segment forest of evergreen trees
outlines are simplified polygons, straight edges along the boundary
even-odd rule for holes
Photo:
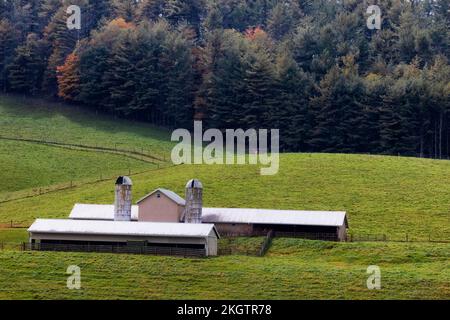
[[[0,89],[5,92],[54,97],[120,116],[145,121],[170,128],[191,127],[194,119],[203,119],[205,127],[224,128],[280,128],[281,151],[343,152],[395,154],[447,158],[450,154],[450,0],[119,0],[0,0]],[[366,25],[367,7],[376,3],[381,9],[382,21],[381,30],[369,30]],[[82,12],[81,30],[69,30],[66,25],[68,5],[79,5]]]

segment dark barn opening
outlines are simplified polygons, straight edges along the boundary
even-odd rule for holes
[[[321,226],[299,225],[292,225],[270,224],[255,224],[253,227],[255,234],[267,233],[268,231],[273,230],[275,237],[295,237],[316,240],[323,240],[338,241],[338,228],[333,226]]]
[[[203,244],[175,243],[149,243],[145,241],[115,242],[101,241],[58,240],[48,240],[42,239],[40,243],[32,242],[26,245],[32,250],[44,251],[83,252],[95,252],[118,253],[131,253],[150,254],[173,255],[196,256],[206,256],[205,245]]]

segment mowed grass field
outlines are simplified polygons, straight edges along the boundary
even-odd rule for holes
[[[348,212],[351,235],[386,235],[388,239],[418,241],[423,242],[367,242],[337,243],[276,238],[266,257],[233,255],[199,259],[129,255],[81,253],[22,252],[9,245],[0,251],[0,299],[132,299],[220,299],[448,299],[450,295],[450,243],[429,243],[428,240],[450,240],[450,161],[445,161],[383,156],[320,154],[281,154],[279,174],[272,176],[261,176],[257,165],[186,165],[164,168],[132,175],[134,200],[160,186],[183,195],[186,181],[196,176],[204,184],[204,206],[215,206],[315,210],[344,210]],[[49,139],[60,139],[70,143],[81,140],[90,145],[111,143],[117,139],[132,147],[146,146],[157,154],[168,154],[172,145],[167,139],[168,134],[151,127],[148,132],[143,125],[101,117],[97,126],[94,115],[65,106],[58,106],[35,100],[28,104],[15,98],[0,98],[0,123],[11,130],[0,135],[38,137],[45,133]],[[128,158],[114,155],[64,149],[36,144],[0,142],[10,155],[1,155],[5,160],[0,166],[0,179],[12,181],[10,187],[2,186],[1,194],[17,189],[61,182],[75,174],[81,180],[99,175],[97,171],[107,168],[127,173]],[[114,179],[21,199],[0,204],[0,243],[19,243],[28,239],[26,229],[6,228],[12,219],[17,224],[30,225],[35,218],[66,218],[74,203],[112,203],[114,198]],[[82,274],[82,290],[67,290],[67,267],[73,264],[80,266]],[[382,290],[368,290],[366,285],[368,265],[377,265],[381,268]],[[262,239],[255,238],[234,240],[239,247],[253,249]],[[55,129],[45,130],[45,122],[53,123]],[[103,156],[110,167],[99,164]],[[221,239],[221,245],[227,245],[227,239]],[[134,166],[146,165],[137,161]]]
[[[86,179],[105,177],[111,177],[130,170],[135,171],[142,171],[153,166],[147,162],[141,161],[119,155],[90,151],[74,150],[53,146],[42,145],[28,142],[8,141],[0,139],[0,159],[1,167],[5,169],[0,171],[0,181],[9,181],[9,183],[0,184],[0,192],[10,192],[53,185],[55,184]]]
[[[124,120],[117,121],[114,117],[97,113],[74,105],[68,105],[37,99],[33,99],[14,96],[0,96],[0,136],[7,137],[35,139],[93,146],[113,147],[129,150],[143,151],[158,157],[166,157],[170,155],[171,145],[169,132],[144,123]]]
[[[165,163],[151,157],[161,159],[168,158],[171,147],[168,131],[156,128],[147,124],[130,121],[115,121],[114,117],[95,113],[87,109],[81,109],[77,106],[15,96],[0,96],[0,180],[11,182],[0,185],[0,201],[18,198],[39,192],[40,187],[44,190],[58,188],[82,182],[88,182],[131,172],[140,172],[153,169]],[[106,148],[129,150],[151,155],[143,158],[138,155],[125,156],[109,151],[95,149],[95,148]],[[82,149],[64,145],[50,145],[27,141],[14,141],[9,139],[27,139],[93,147],[94,149]]]
[[[275,239],[269,254],[265,258],[235,255],[203,259],[195,259],[153,256],[75,253],[29,252],[7,251],[0,252],[0,299],[210,299],[448,299],[450,295],[449,272],[449,245],[433,244],[359,243],[328,243],[295,239]],[[81,270],[81,290],[69,290],[66,286],[67,277],[66,270],[69,265],[78,265]],[[381,273],[381,290],[367,290],[368,265],[379,265]]]

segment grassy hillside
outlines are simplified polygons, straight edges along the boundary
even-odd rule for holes
[[[97,114],[85,108],[55,103],[37,99],[23,98],[15,96],[0,96],[0,125],[1,131],[0,136],[26,138],[48,140],[69,143],[83,144],[93,146],[103,146],[141,150],[159,157],[168,156],[171,149],[170,137],[168,131],[156,128],[148,124],[122,120],[118,121],[110,116]]]
[[[126,299],[245,299],[380,299],[390,298],[403,299],[446,299],[450,294],[449,271],[450,245],[346,243],[327,243],[311,241],[276,239],[270,254],[264,258],[241,256],[224,256],[207,259],[193,259],[132,255],[32,252],[0,251],[0,299],[10,298],[27,299]],[[81,267],[81,290],[68,290],[66,286],[66,268],[73,264]],[[381,270],[381,290],[367,290],[367,266],[377,264]]]
[[[447,298],[450,294],[450,244],[421,242],[409,243],[379,242],[331,243],[293,239],[276,239],[264,258],[235,255],[204,259],[81,253],[18,252],[9,244],[0,254],[0,298],[37,298],[41,299],[64,298],[152,298],[229,298],[233,299],[284,298],[311,299],[322,298],[357,299],[390,298]],[[404,240],[407,234],[409,240],[450,240],[450,161],[380,156],[321,154],[282,154],[279,175],[261,177],[258,166],[200,165],[186,165],[156,169],[139,174],[132,174],[134,200],[158,187],[169,188],[183,196],[185,182],[192,177],[198,177],[204,184],[204,206],[218,206],[316,210],[347,210],[349,217],[350,233],[355,235],[384,234],[391,240]],[[70,107],[31,100],[20,101],[15,98],[0,97],[0,123],[3,136],[33,138],[43,136],[63,142],[102,146],[118,141],[131,148],[147,148],[162,156],[169,154],[172,143],[167,142],[167,133],[141,124],[101,117],[97,121],[94,115]],[[70,179],[97,179],[100,172],[128,172],[128,167],[154,169],[152,164],[118,155],[29,143],[0,140],[0,180],[5,182],[0,188],[0,196],[45,185],[62,183]],[[23,199],[0,203],[0,243],[19,243],[27,239],[27,230],[7,228],[10,223],[30,225],[35,218],[66,218],[75,202],[96,203],[113,203],[114,180],[107,180]],[[66,290],[66,269],[72,263],[82,268],[82,291]],[[380,265],[382,274],[382,290],[372,291],[366,289],[366,270],[369,265]],[[262,238],[241,238],[230,241],[221,239],[220,247],[238,247],[245,251],[258,249]]]
[[[97,114],[77,106],[71,106],[37,99],[23,98],[15,96],[0,96],[0,158],[1,168],[9,168],[5,170],[0,170],[0,180],[10,182],[0,185],[0,201],[18,198],[39,192],[41,188],[45,191],[70,185],[133,172],[140,172],[154,168],[164,163],[152,157],[160,159],[168,158],[171,147],[168,131],[152,127],[145,124],[128,121],[117,121],[113,117]],[[125,154],[119,150],[127,150],[150,155],[146,157],[136,154]],[[39,140],[61,143],[58,145],[39,144]],[[34,141],[15,141],[9,139],[25,139]],[[83,145],[91,148],[74,147],[73,145]],[[115,150],[103,150],[99,148],[111,148]]]
[[[108,177],[121,174],[128,173],[128,169],[138,171],[142,171],[156,166],[146,162],[118,155],[97,152],[74,150],[25,142],[11,141],[0,140],[0,162],[3,168],[9,169],[0,171],[0,180],[9,182],[0,185],[0,192],[8,192],[40,187],[70,181],[103,176]]]
[[[410,239],[426,239],[430,236],[435,239],[450,239],[450,190],[447,185],[450,178],[450,162],[420,159],[374,156],[315,154],[283,154],[281,158],[279,174],[272,176],[260,176],[258,166],[230,166],[186,165],[163,169],[133,176],[134,200],[158,187],[165,187],[183,195],[185,182],[192,177],[198,177],[204,184],[204,206],[250,207],[267,208],[318,210],[347,210],[349,217],[350,231],[355,234],[385,234],[389,237],[404,239],[407,232]],[[11,217],[20,222],[30,224],[36,216],[47,217],[66,217],[75,202],[98,203],[113,203],[113,180],[31,198],[0,204],[0,223],[10,221]]]

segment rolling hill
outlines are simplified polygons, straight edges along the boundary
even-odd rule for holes
[[[318,210],[346,210],[349,216],[350,232],[355,238],[367,235],[385,235],[387,240],[409,242],[366,242],[334,243],[276,238],[266,257],[232,255],[205,259],[77,253],[22,252],[9,248],[0,251],[0,298],[153,298],[228,298],[232,299],[271,298],[336,298],[340,299],[357,298],[365,299],[382,298],[444,298],[450,296],[450,243],[430,243],[429,240],[449,241],[450,237],[450,190],[447,186],[450,179],[450,161],[382,156],[334,154],[281,154],[279,175],[261,176],[257,165],[186,165],[155,168],[154,164],[131,159],[122,155],[70,149],[25,142],[15,143],[0,140],[0,147],[8,151],[0,173],[2,181],[19,181],[10,187],[3,185],[0,194],[13,191],[67,181],[74,174],[80,182],[72,188],[0,203],[0,242],[26,242],[27,232],[23,229],[5,228],[11,220],[18,224],[29,225],[37,217],[66,218],[75,202],[98,203],[112,203],[114,180],[110,179],[84,184],[84,179],[97,176],[104,162],[111,174],[123,172],[128,173],[128,161],[133,162],[133,168],[147,169],[141,173],[132,175],[134,200],[157,187],[165,187],[183,195],[185,182],[194,176],[204,184],[204,206],[215,206]],[[10,137],[36,138],[45,133],[49,139],[72,143],[80,141],[87,145],[112,145],[116,139],[130,148],[145,147],[156,155],[167,156],[171,147],[166,131],[101,116],[97,126],[94,116],[67,106],[48,105],[41,101],[2,97],[0,101],[0,123]],[[83,270],[82,290],[75,292],[65,288],[65,271],[68,264],[78,264]],[[382,290],[372,291],[365,287],[368,265],[379,265],[382,271]]]

